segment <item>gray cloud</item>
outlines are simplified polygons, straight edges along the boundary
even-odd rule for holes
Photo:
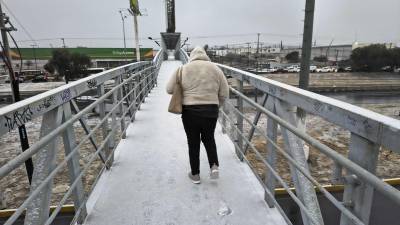
[[[230,44],[256,41],[256,33],[263,33],[260,40],[267,43],[279,43],[281,39],[288,44],[301,44],[302,22],[304,15],[303,8],[306,1],[292,0],[239,0],[235,1],[223,0],[176,0],[177,31],[181,32],[184,37],[189,36],[191,45],[214,44]],[[73,47],[78,45],[92,47],[98,46],[111,47],[122,47],[122,27],[121,20],[118,10],[129,6],[129,0],[36,0],[32,1],[22,0],[2,0],[35,39],[39,39],[38,43],[40,47],[61,46],[61,37],[66,38],[67,45]],[[327,44],[333,39],[335,44],[350,43],[356,39],[361,42],[400,42],[400,0],[316,0],[315,24],[314,37],[318,44]],[[141,8],[147,9],[147,15],[139,18],[140,36],[145,39],[149,36],[158,37],[160,32],[165,30],[164,0],[141,0],[140,4]],[[127,24],[128,47],[133,46],[133,19],[129,16]],[[14,33],[18,41],[29,40],[28,36],[15,21],[14,17],[10,17],[19,30]],[[153,43],[147,40],[141,40],[142,45],[146,47],[156,47]],[[23,46],[29,46],[31,42],[19,42]]]

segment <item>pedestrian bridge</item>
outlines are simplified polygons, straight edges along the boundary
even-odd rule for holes
[[[400,192],[374,175],[381,146],[391,150],[396,154],[400,153],[400,122],[358,107],[223,65],[219,65],[226,75],[237,80],[236,88],[231,87],[231,98],[221,109],[220,121],[215,134],[221,165],[220,180],[210,180],[204,150],[202,156],[201,171],[202,185],[193,185],[187,177],[189,169],[186,140],[179,116],[167,113],[169,98],[165,91],[165,86],[170,74],[179,66],[188,61],[188,56],[182,49],[177,51],[180,61],[164,61],[164,54],[162,49],[152,62],[138,62],[93,75],[0,109],[0,133],[2,137],[37,118],[42,118],[40,137],[26,151],[19,153],[0,168],[0,178],[7,179],[29,159],[33,157],[34,167],[30,193],[4,224],[27,224],[32,225],[53,224],[66,202],[74,202],[73,224],[99,225],[106,224],[176,224],[300,224],[330,224],[317,199],[317,192],[328,200],[339,212],[341,224],[369,224],[374,192],[378,192],[398,207],[400,203]],[[351,133],[348,156],[343,156],[306,133],[304,124],[296,111],[301,108],[305,112],[322,118]],[[343,199],[336,198],[310,174],[304,149],[306,145],[312,147],[333,161],[333,182],[344,185]],[[278,202],[275,195],[276,184],[282,186],[301,212],[301,217],[296,222]],[[70,183],[69,187],[51,210],[52,187],[54,180],[64,170],[68,171]],[[83,181],[95,159],[102,159],[103,168],[92,188],[85,186]],[[276,170],[278,154],[285,158],[290,168],[292,185],[287,184]],[[261,177],[250,168],[248,152],[254,153],[266,168],[265,177]],[[244,84],[251,85],[265,96],[259,104],[242,92]],[[255,133],[267,139],[267,154],[261,154],[251,141]],[[92,103],[82,109],[77,105],[76,98],[94,93],[96,97]],[[89,127],[87,114],[96,111],[100,121]],[[245,116],[244,104],[258,112],[252,120]],[[88,141],[91,145],[92,153],[83,155],[81,150]],[[261,114],[268,117],[267,125],[258,124]],[[85,134],[76,134],[76,126],[84,127]],[[278,135],[282,137],[284,145],[277,144]],[[102,138],[95,138],[98,132]],[[246,130],[244,123],[251,128]],[[60,152],[65,155],[60,159]]]
[[[270,209],[264,201],[264,191],[246,164],[241,163],[235,154],[234,146],[227,136],[222,133],[221,126],[216,129],[216,141],[221,162],[221,178],[216,181],[211,181],[208,176],[209,171],[206,154],[202,154],[201,165],[202,185],[193,185],[186,174],[190,171],[186,138],[180,117],[167,112],[170,96],[166,94],[166,85],[169,75],[182,64],[177,61],[165,61],[161,67],[158,80],[158,86],[154,88],[137,114],[135,123],[129,126],[126,133],[126,139],[122,140],[116,150],[114,164],[110,170],[105,172],[94,190],[94,195],[87,201],[93,207],[88,209],[89,214],[85,224],[89,225],[126,224],[224,224],[285,224],[284,220],[276,209]]]

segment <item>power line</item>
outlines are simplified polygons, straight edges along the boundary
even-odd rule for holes
[[[30,33],[23,25],[19,20],[17,17],[7,5],[3,0],[1,0],[1,1],[9,13],[14,19],[26,34],[30,39],[30,41],[35,43],[36,44],[37,44],[36,41]]]

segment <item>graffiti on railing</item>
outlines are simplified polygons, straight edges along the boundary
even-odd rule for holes
[[[7,115],[3,118],[5,118],[5,127],[9,129],[8,130],[9,132],[15,128],[24,124],[32,120],[32,117],[33,113],[29,105],[20,111],[17,111],[12,114],[13,115],[7,116]]]
[[[63,102],[68,102],[71,98],[71,90],[69,89],[64,90],[61,94],[61,98]]]
[[[87,87],[91,89],[95,88],[97,85],[97,80],[93,79],[92,79],[88,81],[87,82]]]
[[[50,96],[50,97],[44,99],[42,103],[41,103],[36,107],[36,111],[39,112],[40,112],[44,109],[47,109],[52,106],[55,102],[55,98],[54,96]]]

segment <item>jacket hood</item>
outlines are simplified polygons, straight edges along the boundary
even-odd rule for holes
[[[201,47],[196,47],[195,50],[194,48],[190,54],[189,62],[196,61],[196,60],[211,61],[209,57],[207,55],[206,51]]]

